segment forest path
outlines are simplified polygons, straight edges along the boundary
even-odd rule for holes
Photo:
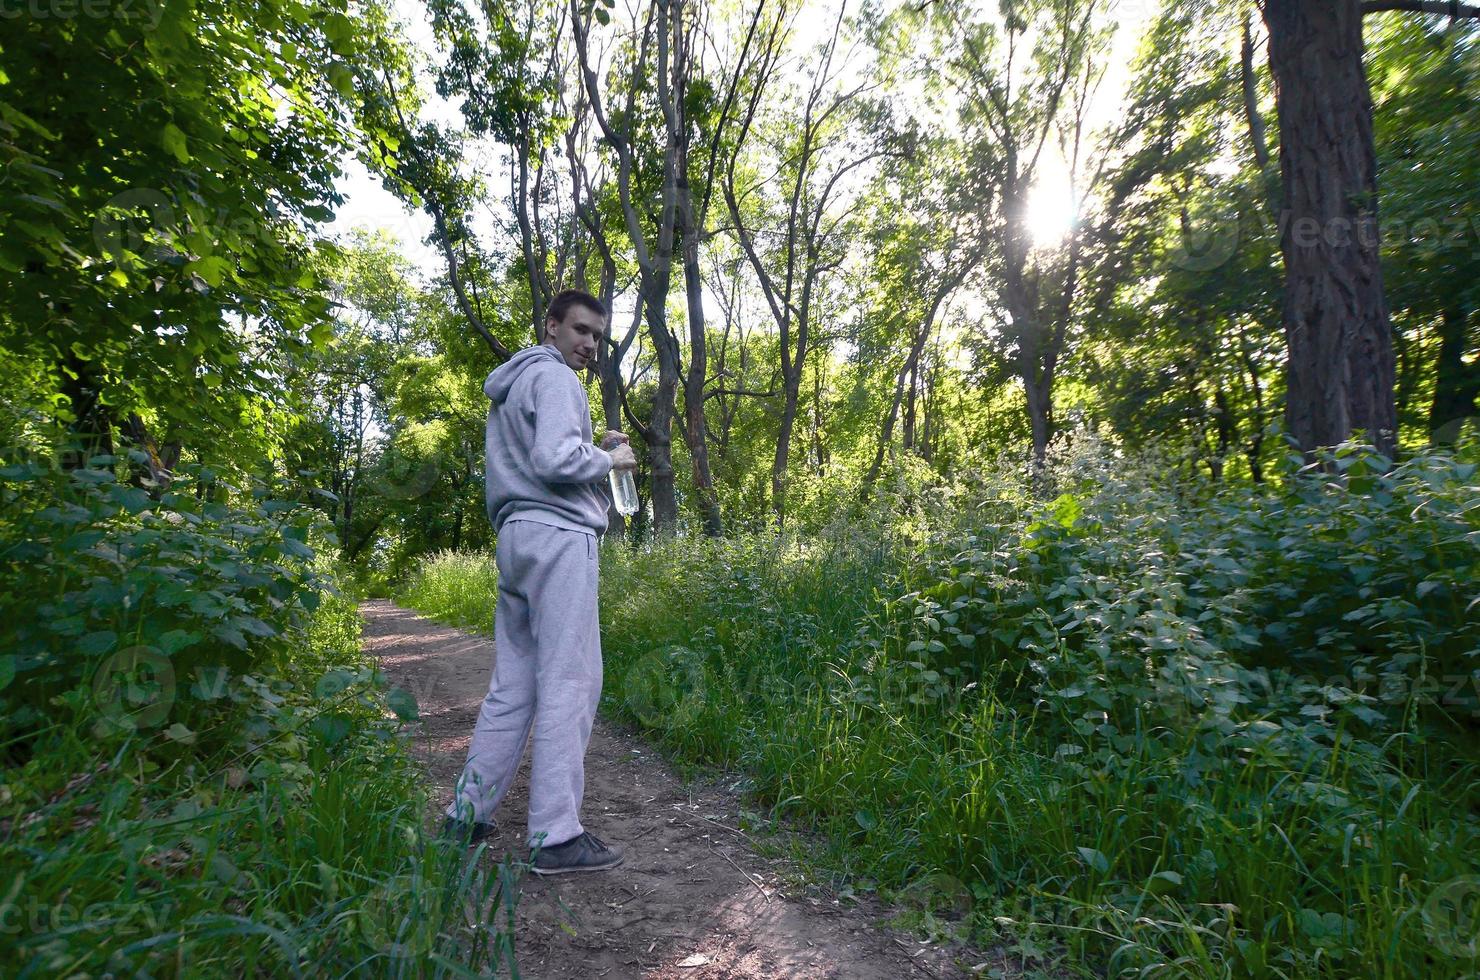
[[[685,784],[645,742],[598,717],[588,749],[583,821],[594,834],[627,848],[625,865],[603,873],[551,877],[521,876],[514,949],[521,975],[536,980],[563,978],[693,978],[741,980],[760,978],[865,980],[1019,975],[1009,954],[923,943],[886,925],[888,910],[870,898],[846,904],[812,886],[791,887],[784,882],[785,861],[761,857],[737,828],[740,798],[720,786]],[[427,816],[438,823],[465,759],[474,721],[491,675],[494,645],[488,638],[435,623],[385,600],[363,603],[364,645],[392,681],[417,697],[421,717],[414,727],[414,751],[433,787],[434,811]],[[527,753],[518,778],[496,816],[499,827],[484,860],[523,859],[529,759]]]

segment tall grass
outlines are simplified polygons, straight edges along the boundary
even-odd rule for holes
[[[1438,455],[1396,466],[1351,449],[1267,488],[1164,485],[1162,463],[1091,448],[1059,463],[1046,496],[1001,473],[982,474],[970,493],[920,509],[855,516],[804,539],[669,540],[638,551],[606,549],[601,574],[607,710],[643,725],[676,758],[743,769],[759,803],[823,832],[822,865],[913,904],[923,925],[1060,956],[1115,975],[1432,977],[1475,972],[1480,874],[1480,783],[1475,754],[1480,504],[1472,465]],[[477,560],[443,560],[425,567],[420,594],[457,594],[451,576],[487,576]]]
[[[424,557],[397,597],[400,601],[445,622],[491,634],[497,585],[497,571],[492,554],[443,551]]]

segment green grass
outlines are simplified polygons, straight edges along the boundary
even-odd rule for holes
[[[497,583],[497,572],[492,555],[480,553],[462,553],[446,551],[427,556],[418,566],[418,571],[396,598],[403,603],[451,624],[491,634]]]
[[[903,521],[852,518],[806,539],[676,540],[639,549],[605,548],[601,575],[606,712],[645,727],[675,760],[744,771],[757,805],[822,833],[820,866],[860,890],[876,889],[914,909],[913,922],[936,934],[966,930],[980,943],[1006,943],[1041,963],[1111,975],[1436,977],[1474,972],[1480,894],[1480,771],[1473,748],[1475,703],[1435,695],[1422,677],[1473,668],[1474,613],[1449,595],[1475,580],[1477,494],[1465,465],[1419,460],[1369,488],[1308,484],[1295,473],[1281,489],[1154,488],[1153,462],[1078,460],[1057,473],[1059,498],[1035,505],[1014,482],[986,480],[976,500]],[[482,628],[493,602],[488,556],[442,556],[424,565],[406,600],[430,613]]]

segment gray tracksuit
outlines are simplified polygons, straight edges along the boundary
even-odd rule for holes
[[[579,817],[584,781],[584,757],[601,690],[602,670],[597,603],[597,534],[606,531],[608,499],[603,484],[612,466],[609,454],[593,445],[588,399],[576,375],[552,346],[536,346],[521,351],[489,375],[483,388],[491,400],[486,433],[486,507],[495,532],[498,585],[495,612],[495,667],[473,731],[468,759],[447,813],[486,822],[507,792],[529,741],[533,743],[527,843],[559,844],[584,832]]]

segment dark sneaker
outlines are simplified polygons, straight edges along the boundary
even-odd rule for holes
[[[549,875],[576,872],[602,871],[620,865],[625,858],[621,848],[606,844],[587,831],[574,839],[554,846],[540,848],[534,856],[530,871],[536,874]]]
[[[469,845],[475,844],[493,835],[496,831],[496,824],[489,822],[471,822],[460,820],[449,816],[444,819],[441,833],[442,837],[463,842]]]

